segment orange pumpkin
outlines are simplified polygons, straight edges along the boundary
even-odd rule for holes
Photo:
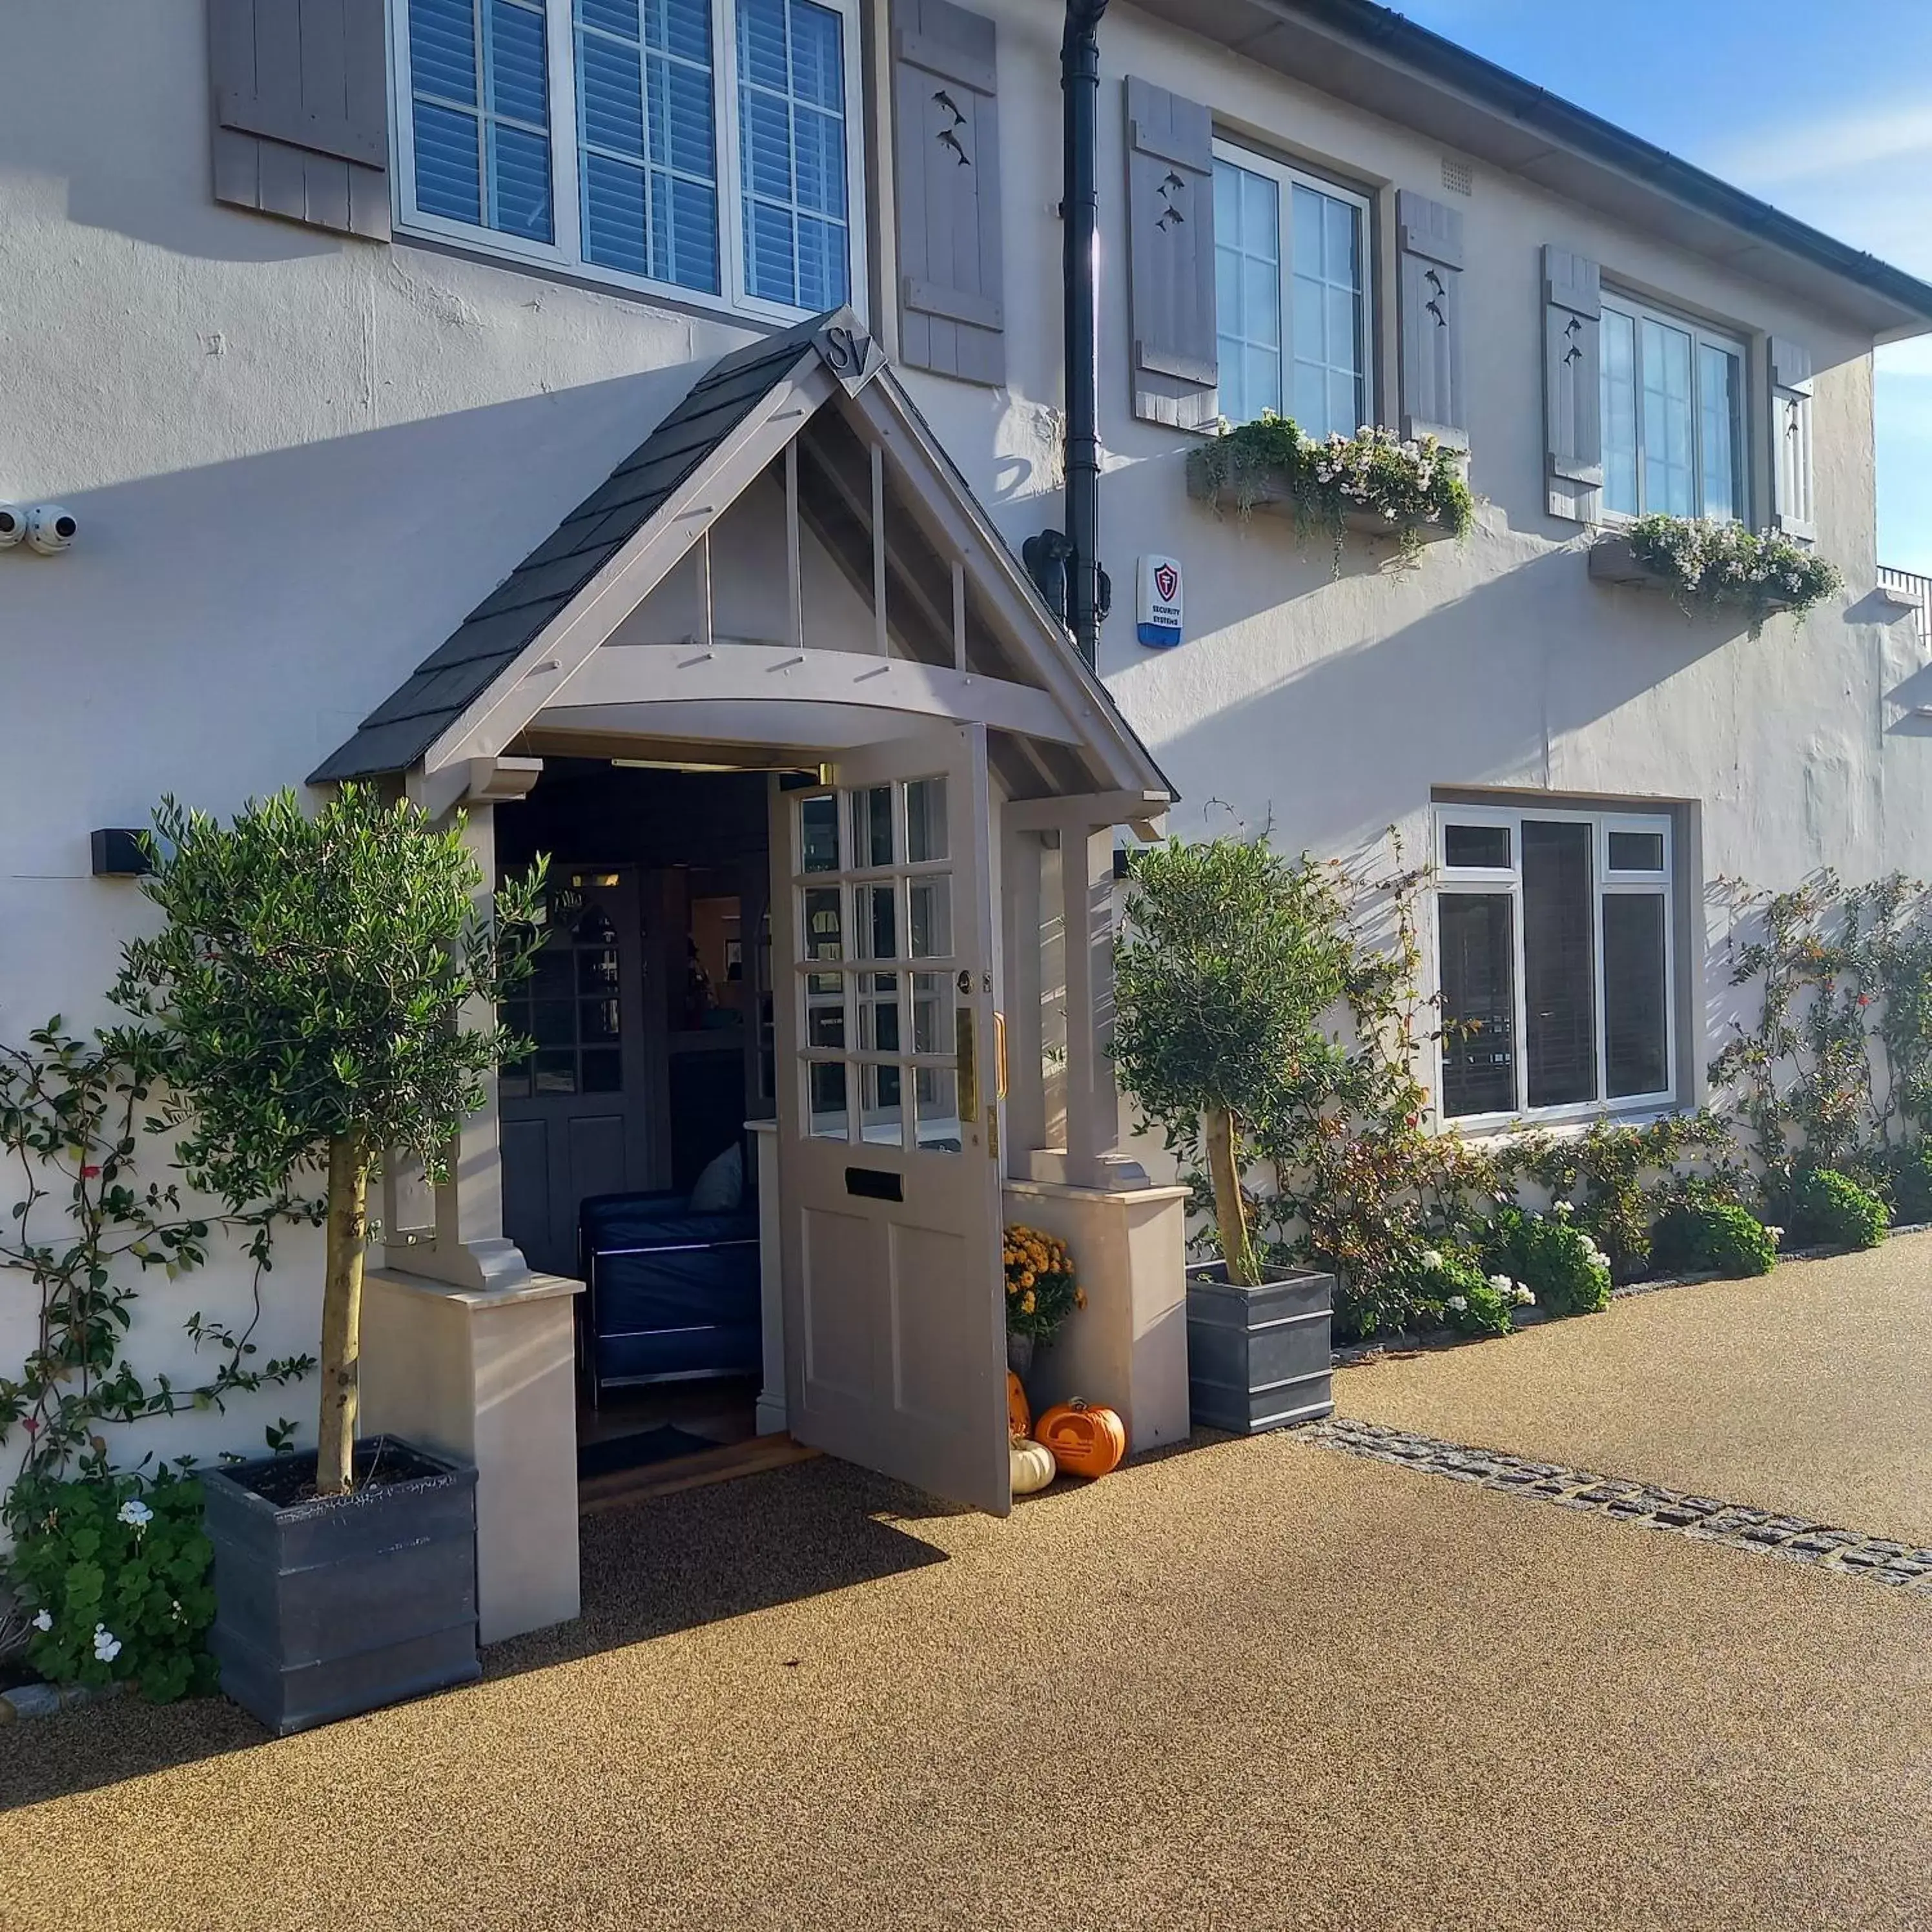
[[[1017,1374],[1010,1370],[1006,1378],[1006,1394],[1010,1435],[1024,1437],[1031,1434],[1031,1418],[1029,1402],[1024,1387]]]
[[[1048,1408],[1035,1423],[1034,1436],[1050,1449],[1061,1472],[1096,1478],[1116,1468],[1126,1451],[1125,1426],[1116,1411],[1077,1400]]]

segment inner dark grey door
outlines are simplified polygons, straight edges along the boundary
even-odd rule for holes
[[[638,887],[632,868],[554,866],[547,911],[548,936],[531,977],[504,1007],[504,1023],[536,1044],[531,1055],[502,1070],[499,1087],[506,1232],[536,1270],[574,1275],[578,1206],[590,1195],[644,1190],[651,1174]]]

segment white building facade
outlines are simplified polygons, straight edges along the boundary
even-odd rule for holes
[[[571,1259],[565,1231],[584,1192],[686,1184],[678,1126],[708,1106],[770,1117],[765,1422],[1000,1508],[998,1221],[1036,1220],[1072,1235],[1104,1293],[1075,1375],[1124,1408],[1143,1448],[1186,1430],[1179,1200],[1123,1156],[1103,1049],[1112,848],[1133,831],[1269,829],[1286,849],[1357,855],[1393,827],[1438,866],[1427,970],[1486,1046],[1430,1078],[1444,1115],[1474,1127],[1695,1105],[1726,1007],[1714,882],[1927,868],[1926,644],[1877,571],[1871,351],[1932,325],[1932,292],[1363,4],[1118,0],[1100,28],[1102,523],[1115,606],[1090,672],[1019,568],[1020,546],[1061,518],[1060,9],[1031,0],[25,0],[0,74],[0,234],[8,352],[0,361],[0,497],[73,512],[71,550],[0,551],[0,1030],[103,1018],[119,944],[148,915],[133,886],[92,874],[90,832],[142,824],[164,793],[219,813],[284,786],[364,775],[469,818],[485,866],[538,847],[640,894],[636,1068],[572,1024],[568,1104],[543,1111],[538,1070],[514,1072],[436,1203],[387,1202],[388,1263],[372,1298],[371,1412],[479,1460],[487,1636],[568,1614],[574,1602]],[[1377,422],[1466,449],[1476,528],[1400,568],[1387,540],[1313,541],[1190,498],[1187,459],[1216,422],[1276,410],[1318,434]],[[1660,509],[1782,529],[1838,565],[1844,594],[1756,638],[1591,574],[1592,547],[1632,514]],[[744,1037],[723,1085],[696,1072],[704,1028],[649,1004],[728,896]],[[291,1234],[262,1331],[264,1353],[314,1345],[320,1268]],[[166,1454],[250,1448],[286,1396],[150,1430]],[[726,785],[757,774],[745,842],[676,849],[666,823],[721,826],[749,794],[643,792],[674,770]],[[1136,638],[1139,563],[1180,564],[1183,639],[1158,650]],[[758,371],[682,443],[661,430],[723,357]],[[171,1297],[143,1303],[143,1365],[192,1371]],[[878,847],[818,854],[808,797],[850,839],[872,796],[892,800]],[[943,878],[956,931],[922,941],[914,901]],[[0,1368],[26,1348],[32,1310],[0,1300]],[[911,1288],[957,1270],[961,1306],[921,1313]],[[848,1306],[814,1288],[814,1253],[866,1290]],[[822,891],[838,896],[836,962],[812,940]],[[943,777],[952,836],[934,846],[920,817]],[[245,1276],[220,1268],[194,1298],[241,1304]],[[893,936],[868,954],[859,925],[888,898]],[[668,465],[649,500],[619,481],[644,461]]]

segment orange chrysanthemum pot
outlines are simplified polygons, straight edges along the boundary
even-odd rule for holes
[[[1116,1468],[1126,1453],[1127,1436],[1120,1417],[1111,1408],[1090,1405],[1078,1399],[1049,1408],[1035,1422],[1034,1436],[1051,1450],[1060,1472],[1095,1479]]]
[[[1025,1438],[1031,1434],[1031,1418],[1029,1402],[1018,1375],[1010,1370],[1006,1377],[1010,1434]]]

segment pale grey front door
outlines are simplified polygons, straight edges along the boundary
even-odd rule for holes
[[[639,898],[632,870],[557,865],[550,868],[546,939],[532,975],[504,1008],[504,1023],[536,1043],[530,1058],[502,1069],[499,1090],[506,1232],[536,1270],[574,1276],[578,1207],[587,1196],[645,1189],[650,1174]]]
[[[993,1042],[994,995],[988,776],[983,727],[946,727],[841,756],[832,785],[772,792],[773,966],[788,1425],[797,1438],[950,1499],[1003,1515],[1010,1508]]]

